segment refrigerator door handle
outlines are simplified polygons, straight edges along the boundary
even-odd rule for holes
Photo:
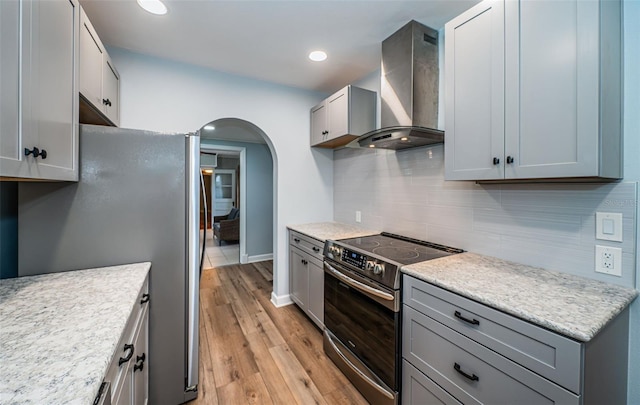
[[[190,134],[187,139],[187,211],[188,231],[187,250],[188,254],[187,277],[188,292],[187,302],[187,377],[185,391],[196,391],[198,383],[198,367],[199,349],[198,345],[199,329],[199,290],[200,268],[199,235],[200,173],[200,139],[199,134]]]
[[[203,211],[204,219],[204,226],[201,244],[202,246],[202,250],[200,258],[200,263],[199,267],[201,276],[203,270],[204,260],[206,253],[207,227],[208,229],[208,213],[207,196],[203,173],[199,169],[200,177],[200,188],[202,197],[204,212]]]

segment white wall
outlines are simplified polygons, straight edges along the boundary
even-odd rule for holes
[[[289,302],[287,238],[286,225],[290,224],[332,220],[333,216],[333,179],[332,152],[309,148],[310,119],[308,110],[326,95],[240,77],[203,68],[133,53],[124,49],[110,48],[109,52],[121,76],[121,127],[174,132],[196,131],[205,124],[220,118],[237,118],[251,122],[261,129],[269,138],[268,143],[275,153],[274,160],[276,176],[276,197],[274,269],[274,294],[271,298],[278,303]]]
[[[354,223],[354,210],[362,210],[363,225],[405,234],[523,263],[585,276],[640,289],[640,239],[638,235],[640,212],[638,185],[640,179],[640,58],[640,1],[624,0],[624,180],[621,184],[599,185],[477,185],[471,182],[444,182],[442,145],[402,152],[339,150],[334,153],[334,208],[336,221]],[[595,211],[622,212],[624,217],[623,278],[601,275],[594,272]],[[640,299],[631,304],[629,349],[628,403],[640,405]],[[379,71],[355,84],[379,92]],[[441,109],[440,123],[445,118]]]

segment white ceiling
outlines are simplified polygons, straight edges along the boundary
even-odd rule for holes
[[[103,42],[109,46],[118,47],[145,54],[206,67],[225,72],[309,90],[330,93],[367,75],[380,66],[380,42],[412,19],[436,29],[442,28],[445,22],[475,4],[479,0],[427,0],[417,1],[395,0],[323,0],[267,0],[255,1],[237,0],[231,1],[209,0],[164,0],[169,12],[163,16],[152,15],[138,7],[135,0],[79,0]],[[311,62],[306,56],[314,49],[324,49],[330,56],[324,63]]]

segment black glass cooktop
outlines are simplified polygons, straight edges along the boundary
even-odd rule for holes
[[[445,246],[410,238],[383,232],[382,234],[355,238],[340,240],[341,244],[344,244],[365,252],[373,253],[388,260],[397,262],[403,265],[407,265],[442,257],[464,252],[463,250]]]

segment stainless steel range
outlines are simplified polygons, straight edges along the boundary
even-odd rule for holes
[[[324,346],[325,352],[361,392],[366,399],[373,404],[397,404],[400,385],[400,363],[401,359],[400,344],[400,267],[462,252],[462,250],[387,233],[376,235],[335,241],[327,240],[324,249],[324,295],[325,321]]]

